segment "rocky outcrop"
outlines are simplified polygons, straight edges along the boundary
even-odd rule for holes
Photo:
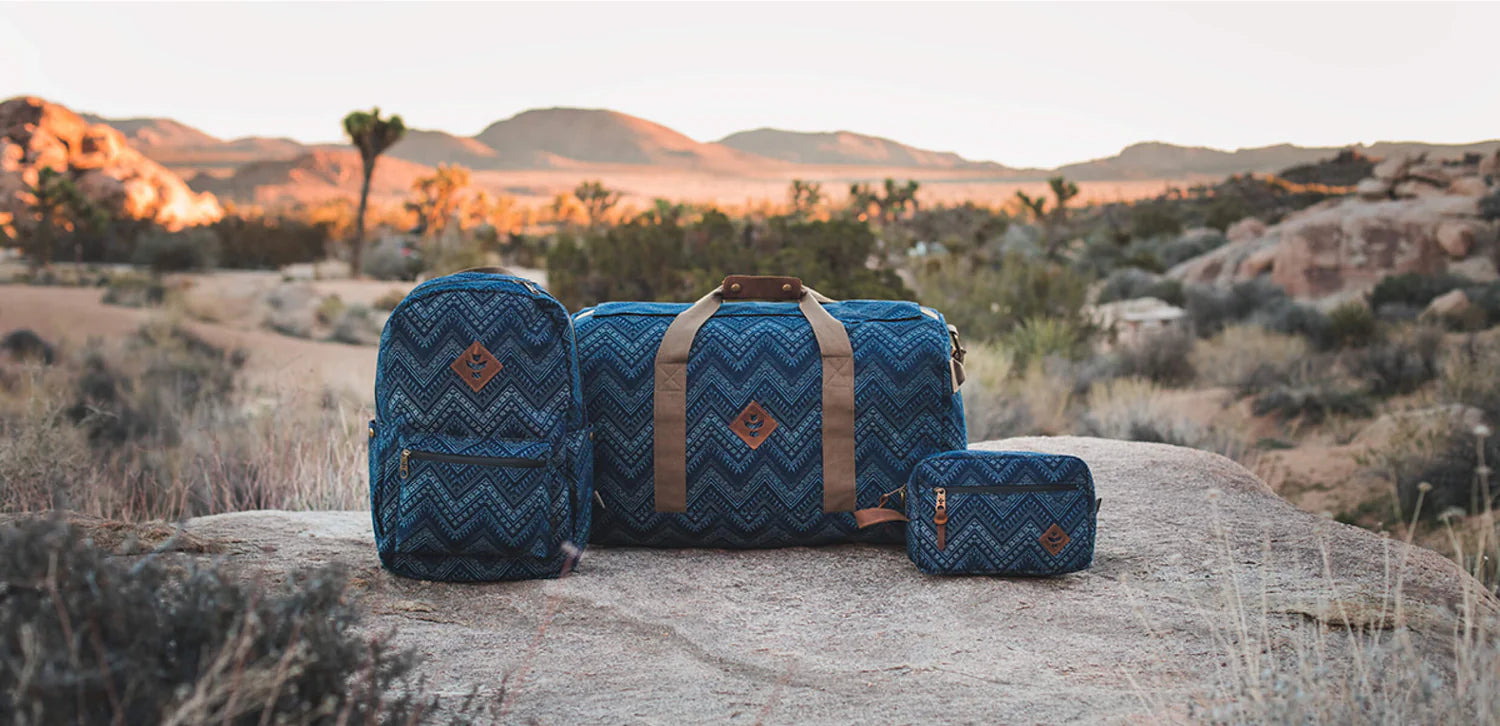
[[[48,168],[67,174],[86,197],[116,217],[152,221],[172,230],[213,222],[223,216],[223,210],[213,195],[192,192],[179,177],[134,150],[117,130],[101,124],[91,124],[67,108],[32,97],[19,97],[0,103],[0,214],[13,214],[18,221],[23,219],[30,194],[27,190],[37,183],[41,169]]]
[[[901,547],[851,546],[753,551],[590,548],[576,572],[560,580],[471,585],[420,582],[393,577],[377,566],[368,512],[251,512],[192,519],[187,534],[251,576],[275,578],[310,564],[338,564],[349,568],[372,633],[396,629],[396,644],[419,651],[422,672],[436,689],[460,697],[476,687],[494,692],[503,684],[515,723],[1026,723],[1167,721],[1227,676],[1235,652],[1253,651],[1266,667],[1295,662],[1300,640],[1319,628],[1331,669],[1346,666],[1352,631],[1402,629],[1419,658],[1443,668],[1467,596],[1478,618],[1495,616],[1500,607],[1473,579],[1438,554],[1299,511],[1239,465],[1213,454],[1163,445],[1076,438],[1034,438],[991,442],[980,447],[1076,453],[1091,464],[1102,500],[1096,561],[1090,571],[1057,578],[930,577],[914,570]],[[1400,610],[1387,600],[1394,580],[1405,597]],[[1251,621],[1250,642],[1239,642],[1242,623]]]
[[[1167,274],[1188,283],[1225,285],[1266,275],[1294,296],[1306,299],[1342,297],[1368,289],[1390,274],[1459,271],[1479,281],[1495,275],[1495,254],[1500,227],[1479,217],[1478,199],[1494,189],[1480,171],[1488,157],[1476,163],[1434,163],[1418,155],[1390,157],[1375,166],[1373,176],[1360,182],[1353,196],[1325,202],[1297,212],[1273,227],[1236,226],[1229,245],[1176,266]]]

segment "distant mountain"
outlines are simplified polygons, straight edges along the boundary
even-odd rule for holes
[[[1227,151],[1205,147],[1185,147],[1162,142],[1145,142],[1128,146],[1115,156],[1062,166],[1052,172],[1079,181],[1182,178],[1188,176],[1205,176],[1220,177],[1241,173],[1276,173],[1287,168],[1311,163],[1337,155],[1344,147],[1303,147],[1287,144]],[[1458,158],[1467,153],[1489,153],[1500,147],[1500,140],[1460,145],[1445,145],[1414,142],[1378,142],[1369,146],[1351,145],[1366,155],[1382,158],[1399,153],[1427,153],[1435,158]]]
[[[198,146],[210,146],[223,143],[223,141],[198,129],[168,118],[150,118],[108,119],[92,114],[79,114],[90,124],[106,124],[119,131],[131,145],[139,149],[154,147],[164,148]]]
[[[194,190],[211,192],[219,197],[241,203],[270,204],[315,202],[331,198],[357,198],[362,180],[362,163],[357,150],[318,148],[288,160],[257,161],[242,165],[226,178],[201,172],[187,181]],[[388,201],[406,197],[416,179],[432,172],[432,167],[394,158],[382,158],[376,168],[371,190],[372,199]]]
[[[971,161],[951,152],[932,151],[913,147],[885,138],[865,135],[847,131],[827,132],[799,132],[766,128],[732,134],[720,140],[719,144],[751,154],[798,164],[835,165],[861,165],[939,169],[981,169],[1005,172],[1007,168],[997,163]]]
[[[639,165],[732,172],[777,165],[768,159],[716,144],[699,142],[664,126],[619,112],[597,109],[552,108],[527,111],[491,125],[476,136],[476,140],[493,149],[502,160],[511,160],[508,165],[524,162],[531,168],[547,168],[559,158],[584,164]]]
[[[971,180],[977,175],[1031,181],[1059,174],[1078,181],[1216,178],[1238,173],[1272,173],[1334,157],[1344,147],[1303,147],[1286,144],[1230,151],[1157,142],[1135,143],[1113,156],[1063,166],[1053,170],[1010,168],[995,162],[969,160],[955,153],[920,149],[893,140],[846,131],[810,133],[764,128],[734,133],[715,143],[700,142],[665,126],[623,113],[603,109],[551,108],[526,111],[493,124],[472,138],[435,130],[413,129],[385,155],[395,161],[430,167],[441,163],[460,164],[475,170],[546,170],[573,169],[596,174],[618,167],[706,172],[729,176],[793,172],[800,167],[880,167],[880,174],[900,176],[900,169],[955,173]],[[168,118],[106,119],[91,115],[84,118],[114,127],[145,155],[179,173],[208,172],[221,181],[244,166],[261,162],[285,162],[282,166],[256,167],[254,176],[274,169],[327,169],[330,157],[305,158],[310,153],[350,150],[341,144],[306,145],[287,138],[248,137],[226,141]],[[1445,146],[1418,142],[1380,142],[1355,148],[1376,159],[1398,154],[1425,152],[1437,158],[1456,158],[1468,153],[1488,153],[1500,148],[1500,140]]]

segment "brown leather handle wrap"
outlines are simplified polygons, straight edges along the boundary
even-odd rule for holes
[[[720,289],[724,300],[781,300],[794,301],[802,298],[803,286],[800,279],[793,277],[730,275],[725,278]]]
[[[725,296],[723,286],[706,295],[673,319],[662,339],[655,363],[655,386],[653,395],[655,511],[661,512],[686,512],[687,365],[692,343],[699,329],[717,310]],[[852,512],[855,508],[854,366],[851,346],[845,327],[822,307],[829,299],[797,282],[801,292],[798,298],[799,309],[810,324],[818,344],[822,366],[822,428],[824,512]],[[749,278],[788,281],[796,278]],[[725,283],[733,285],[733,275]]]

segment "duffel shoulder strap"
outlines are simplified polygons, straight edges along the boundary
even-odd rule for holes
[[[655,510],[659,512],[686,512],[687,363],[696,333],[725,300],[767,299],[797,301],[817,340],[822,364],[822,413],[823,511],[828,512],[847,512],[855,510],[854,371],[852,348],[845,327],[822,306],[830,300],[791,277],[728,276],[722,285],[676,316],[665,333],[655,361],[654,416],[654,464]]]

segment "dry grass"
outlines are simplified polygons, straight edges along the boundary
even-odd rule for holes
[[[328,394],[321,400],[258,396],[243,390],[232,354],[214,348],[174,327],[148,327],[132,339],[62,351],[55,366],[33,362],[5,364],[0,392],[0,433],[15,445],[0,448],[0,511],[30,511],[63,508],[94,516],[132,520],[169,519],[248,509],[356,509],[365,507],[364,409],[362,405]]]
[[[1278,370],[1285,369],[1308,357],[1309,349],[1306,338],[1269,331],[1259,326],[1245,325],[1228,327],[1211,338],[1199,341],[1190,353],[1190,361],[1200,380],[1215,386],[1238,387],[1259,369],[1267,365]]]
[[[1408,567],[1405,557],[1385,548],[1387,582],[1378,600],[1355,612],[1354,606],[1333,596],[1339,586],[1325,545],[1321,567],[1329,596],[1309,609],[1320,615],[1299,617],[1271,604],[1276,597],[1269,584],[1276,554],[1268,545],[1261,554],[1259,577],[1242,578],[1231,554],[1227,529],[1216,506],[1212,514],[1223,560],[1214,563],[1221,589],[1215,602],[1199,603],[1225,658],[1218,682],[1189,705],[1190,721],[1220,724],[1306,723],[1412,724],[1429,723],[1500,724],[1500,623],[1491,622],[1480,603],[1492,597],[1479,586],[1465,586],[1452,631],[1418,633],[1410,629],[1402,575]],[[1442,651],[1418,642],[1423,636],[1451,643],[1451,657],[1441,657]],[[1171,708],[1142,692],[1143,703],[1159,713]],[[1231,628],[1216,624],[1223,609],[1236,614]],[[1416,528],[1415,519],[1406,529],[1408,545]],[[1481,545],[1496,555],[1494,537]],[[1487,513],[1487,532],[1494,532],[1494,518]],[[1143,613],[1148,629],[1160,629]],[[1297,617],[1287,631],[1287,617]]]

